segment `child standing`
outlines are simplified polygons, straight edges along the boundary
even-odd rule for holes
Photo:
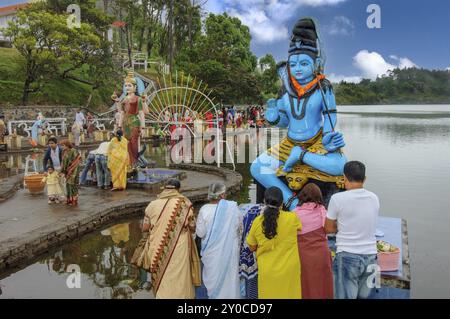
[[[59,180],[59,176],[52,166],[48,166],[46,175],[43,179],[43,182],[45,182],[47,186],[48,204],[54,203],[59,203],[61,198],[63,197],[63,192],[61,188]]]

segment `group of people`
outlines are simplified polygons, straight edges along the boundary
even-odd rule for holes
[[[67,205],[74,206],[78,205],[78,183],[79,167],[82,160],[81,156],[72,143],[68,139],[63,140],[58,143],[57,138],[52,136],[48,141],[48,147],[44,155],[43,166],[46,171],[43,181],[47,184],[48,203],[58,203],[63,200],[65,194]]]
[[[345,165],[344,176],[346,191],[337,193],[332,196],[326,210],[320,188],[312,183],[306,185],[298,195],[299,204],[293,212],[283,210],[283,198],[281,190],[276,187],[267,188],[264,195],[264,204],[240,209],[237,203],[226,199],[226,187],[222,182],[211,183],[208,193],[209,203],[202,206],[196,218],[191,202],[179,192],[180,182],[172,179],[158,198],[150,203],[145,212],[143,227],[145,246],[139,252],[136,265],[150,272],[155,298],[195,298],[195,286],[199,286],[200,267],[202,271],[201,278],[209,299],[222,298],[226,299],[249,298],[272,299],[276,298],[299,299],[349,299],[370,297],[374,286],[370,282],[373,274],[369,266],[377,263],[377,252],[375,235],[379,204],[377,196],[364,188],[365,176],[365,165],[353,160]],[[327,234],[336,234],[336,253],[334,261],[328,243]],[[201,241],[200,250],[195,245],[195,235]],[[201,260],[201,268],[196,257],[198,249]]]
[[[128,143],[121,130],[118,130],[110,141],[101,143],[97,149],[90,151],[85,160],[83,171],[80,174],[82,158],[80,153],[73,143],[66,139],[58,142],[57,138],[53,136],[48,139],[48,146],[44,156],[43,165],[46,171],[43,180],[47,186],[48,204],[59,203],[66,197],[66,204],[72,206],[78,205],[79,187],[87,185],[87,178],[89,171],[96,172],[91,175],[96,182],[98,188],[103,189],[108,189],[112,186],[112,190],[122,190],[126,189],[127,181],[127,167],[129,163]]]
[[[251,106],[247,107],[243,112],[238,110],[233,106],[228,107],[223,107],[219,114],[219,127],[222,128],[224,127],[229,128],[243,128],[245,129],[264,126],[264,111],[262,106]],[[225,126],[222,124],[225,123]]]

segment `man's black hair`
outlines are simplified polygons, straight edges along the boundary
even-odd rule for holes
[[[57,144],[57,138],[53,136],[52,136],[48,139],[48,143],[51,142],[55,142],[53,143]]]
[[[353,182],[364,182],[366,176],[365,173],[365,165],[362,163],[358,161],[350,161],[345,164],[344,169],[344,174],[348,181]]]

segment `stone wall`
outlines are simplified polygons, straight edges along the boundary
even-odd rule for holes
[[[63,118],[74,119],[77,107],[69,106],[13,106],[15,107],[7,106],[2,106],[0,109],[3,114],[5,115],[6,121],[15,120],[35,120],[40,111],[45,117],[52,118]]]

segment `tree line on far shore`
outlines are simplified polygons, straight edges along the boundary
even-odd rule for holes
[[[386,76],[380,77],[373,81],[364,78],[359,84],[342,82],[334,85],[338,105],[368,105],[391,104],[450,104],[450,71],[442,70],[432,70],[412,68],[406,69],[395,69],[391,71]]]

